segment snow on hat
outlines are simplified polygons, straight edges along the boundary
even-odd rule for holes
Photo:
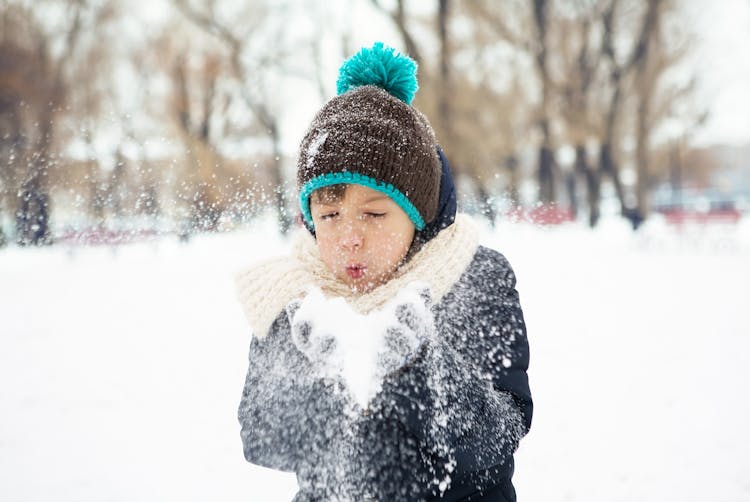
[[[413,60],[380,43],[376,43],[370,48],[364,48],[343,63],[340,69],[337,84],[338,95],[327,102],[314,118],[301,143],[297,169],[297,182],[301,212],[307,226],[314,231],[310,207],[310,196],[315,189],[343,183],[363,185],[386,194],[404,210],[419,231],[436,217],[440,186],[441,166],[434,132],[426,118],[410,104],[418,88],[416,75],[417,65]]]

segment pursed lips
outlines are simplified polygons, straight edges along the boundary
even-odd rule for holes
[[[361,278],[364,274],[367,268],[364,264],[358,263],[354,263],[356,264],[351,264],[346,266],[346,272],[349,277],[353,279],[357,279]]]

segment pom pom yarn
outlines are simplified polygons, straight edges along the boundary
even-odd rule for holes
[[[418,89],[417,72],[417,63],[409,57],[398,52],[394,49],[385,45],[381,42],[377,42],[370,48],[363,48],[343,63],[339,70],[339,75],[337,81],[337,94],[340,95],[359,86],[373,85],[381,88],[410,106]]]

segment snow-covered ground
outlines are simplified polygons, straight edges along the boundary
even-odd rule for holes
[[[196,238],[187,246],[171,240],[113,248],[2,249],[0,258],[0,501],[288,501],[296,491],[295,476],[252,466],[242,456],[236,412],[245,375],[250,333],[234,295],[232,274],[250,262],[282,252],[288,246],[263,222],[242,232]],[[505,224],[485,233],[484,242],[504,252],[515,268],[532,346],[531,382],[536,404],[533,428],[517,452],[516,485],[520,501],[750,501],[750,400],[746,397],[750,375],[750,221],[739,227],[677,232],[652,221],[638,236],[617,222],[607,222],[595,232],[573,225],[542,229],[523,224]]]

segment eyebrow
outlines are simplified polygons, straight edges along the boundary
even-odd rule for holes
[[[337,200],[316,200],[314,201],[318,206],[333,207],[337,206],[341,201]],[[389,197],[384,194],[379,194],[371,197],[363,201],[362,200],[362,204],[367,204],[383,200],[387,200]]]
[[[365,203],[365,204],[381,200],[386,199],[389,197],[388,196],[384,194],[380,194],[371,197],[362,202]]]
[[[314,201],[316,206],[334,207],[338,205],[338,201]],[[311,203],[311,208],[312,210],[313,206]]]

